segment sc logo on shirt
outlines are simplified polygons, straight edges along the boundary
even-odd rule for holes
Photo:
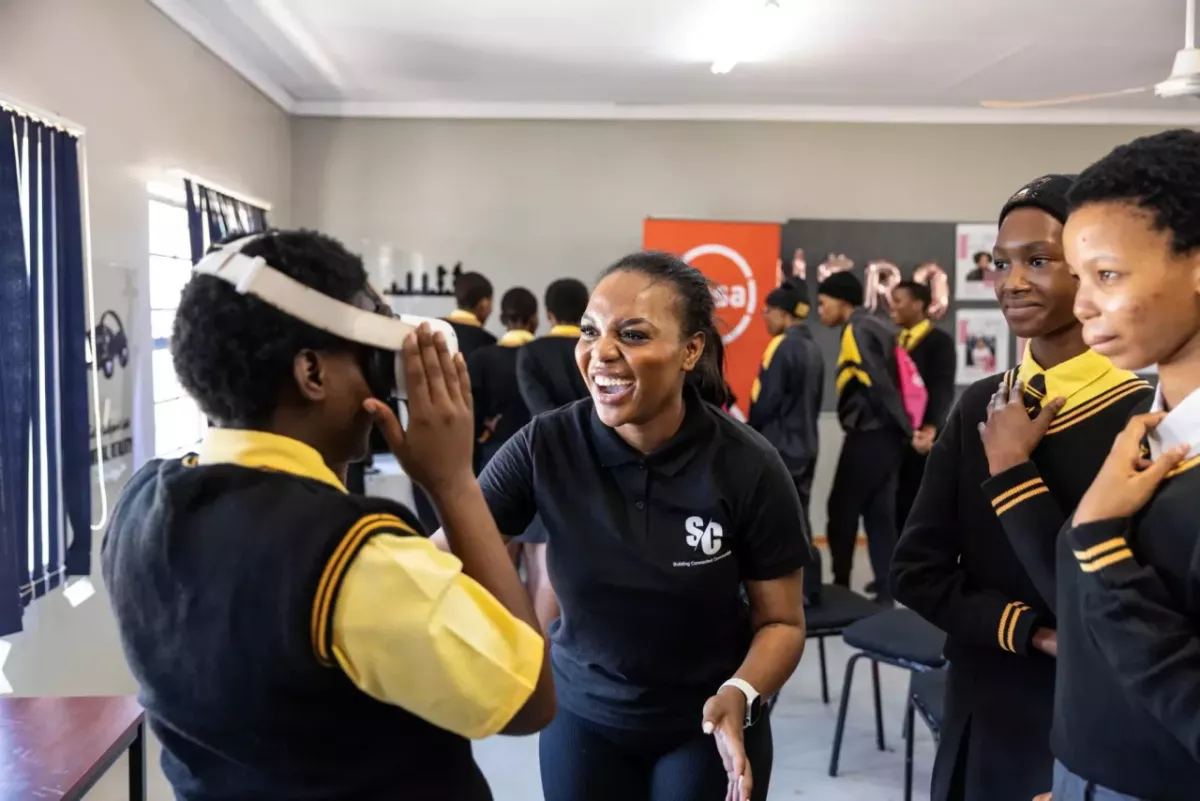
[[[707,556],[714,556],[720,552],[723,544],[723,530],[721,525],[714,520],[706,523],[704,519],[698,516],[692,516],[685,521],[685,528],[688,534],[685,542],[694,549],[699,549]]]

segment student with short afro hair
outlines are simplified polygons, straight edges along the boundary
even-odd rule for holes
[[[283,801],[304,797],[391,800],[402,786],[405,798],[491,800],[491,793],[471,754],[469,740],[501,732],[531,734],[554,716],[555,700],[544,638],[471,470],[472,422],[465,364],[425,325],[405,340],[402,352],[409,413],[407,431],[379,398],[388,390],[368,367],[369,348],[320,331],[213,275],[197,273],[183,290],[170,347],[180,382],[213,422],[198,455],[149,462],[132,477],[117,504],[103,544],[103,572],[126,657],[140,686],[140,700],[163,747],[162,768],[180,801],[235,798]],[[313,290],[367,312],[386,313],[359,259],[330,237],[309,231],[273,231],[227,245]],[[348,494],[344,486],[346,464],[366,454],[372,424],[379,426],[407,473],[428,487],[449,533],[450,554],[434,549],[410,510],[395,501]]]

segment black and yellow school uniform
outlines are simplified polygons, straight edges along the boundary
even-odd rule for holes
[[[115,510],[104,544],[103,568],[126,657],[140,686],[140,699],[163,746],[163,770],[182,801],[234,798],[289,801],[299,798],[384,799],[491,799],[490,791],[472,757],[469,740],[499,732],[526,702],[537,683],[543,654],[542,638],[463,572],[459,560],[434,548],[406,507],[384,499],[349,495],[315,450],[294,440],[259,432],[211,430],[198,457],[149,463],[132,478]]]
[[[444,318],[446,322],[450,323],[457,337],[459,349],[465,359],[472,353],[479,348],[494,344],[498,341],[495,336],[483,328],[482,322],[471,312],[461,309],[456,309]]]
[[[1027,353],[1019,369],[976,382],[962,395],[929,457],[925,477],[894,557],[892,580],[896,598],[948,633],[946,653],[951,665],[942,734],[934,770],[932,800],[982,801],[1028,799],[1049,789],[1053,762],[1048,743],[1055,693],[1055,661],[1030,647],[1037,627],[1056,628],[1054,609],[1038,592],[1038,581],[1015,552],[1004,529],[1028,523],[1035,505],[1044,503],[1057,510],[1074,508],[1094,477],[1135,404],[1150,393],[1148,384],[1090,351],[1045,371]],[[989,401],[1002,382],[1007,387],[1019,379],[1028,387],[1027,406],[1034,415],[1045,398],[1064,397],[1067,402],[1027,464],[991,478],[977,426],[986,420]],[[1032,523],[1042,544],[1052,550],[1063,516],[1059,510],[1050,521],[1036,513]]]
[[[589,393],[575,358],[575,351],[581,332],[577,325],[555,325],[546,335],[521,347],[517,359],[517,378],[521,394],[531,414],[535,415],[556,409],[587,397]]]
[[[519,349],[534,339],[533,333],[522,330],[513,330],[504,334],[496,344],[477,349],[466,360],[471,383],[475,420],[476,446],[475,450],[479,468],[483,467],[506,441],[530,420],[531,415],[517,386],[516,376]]]
[[[941,432],[954,401],[956,366],[956,351],[952,336],[934,326],[931,320],[925,319],[916,325],[901,332],[898,342],[909,354],[920,375],[928,393],[928,401],[922,425],[933,427],[937,432]],[[896,510],[898,528],[902,530],[918,491],[928,457],[908,446],[904,452],[899,474]]]
[[[1133,518],[1105,520],[1069,528],[1058,540],[1056,553],[1040,540],[1050,526],[1064,521],[1070,507],[1054,507],[1044,493],[1023,502],[1020,517],[1006,521],[1006,529],[1019,551],[1042,570],[1050,600],[1058,600],[1058,679],[1051,747],[1063,770],[1056,778],[1057,798],[1069,801],[1099,787],[1137,799],[1180,801],[1196,798],[1200,787],[1200,726],[1196,714],[1200,698],[1200,542],[1197,538],[1200,457],[1194,455],[1170,473],[1149,502]],[[1157,459],[1169,447],[1188,443],[1196,455],[1200,446],[1200,393],[1195,392],[1168,415],[1148,441],[1147,456]],[[1006,482],[1027,485],[1041,478],[1023,465]],[[1135,413],[1152,410],[1145,393]],[[1051,582],[1056,555],[1057,587]],[[1161,410],[1161,396],[1152,408]]]
[[[900,397],[894,365],[896,331],[889,323],[858,307],[843,330],[836,371],[837,411],[845,436],[828,501],[827,531],[835,583],[848,587],[860,517],[867,534],[870,559],[880,593],[885,597],[891,556],[896,540],[895,508],[897,476],[904,449],[911,438],[911,426]]]
[[[806,529],[811,537],[810,505],[812,484],[819,449],[818,426],[824,385],[824,364],[822,355],[807,326],[798,323],[772,339],[764,352],[759,374],[751,389],[751,405],[747,423],[766,438],[780,454],[792,477],[803,508]],[[818,568],[805,573],[805,596],[814,601],[819,595],[822,573]],[[814,560],[819,559],[819,553],[813,552]]]

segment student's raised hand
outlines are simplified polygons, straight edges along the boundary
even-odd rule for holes
[[[1188,454],[1188,446],[1179,446],[1169,450],[1152,462],[1143,457],[1142,440],[1167,416],[1165,412],[1134,416],[1117,437],[1109,455],[1076,509],[1073,525],[1078,526],[1097,521],[1130,517],[1144,506],[1170,471],[1181,463]]]
[[[978,427],[987,459],[990,474],[994,476],[1029,460],[1035,448],[1045,435],[1054,418],[1066,402],[1061,398],[1054,399],[1044,405],[1037,417],[1030,419],[1024,405],[1024,388],[1021,382],[1015,382],[1007,392],[1002,384],[989,403],[986,423],[980,423]]]
[[[746,697],[736,688],[726,687],[706,701],[703,713],[703,732],[713,735],[728,777],[726,801],[749,801],[752,789],[751,766],[746,756],[744,742],[744,728],[746,712]]]
[[[376,399],[367,400],[363,406],[372,416],[406,473],[433,495],[452,493],[464,483],[474,483],[472,460],[474,441],[474,422],[470,386],[466,366],[461,354],[450,355],[444,336],[433,333],[427,324],[423,324],[406,338],[402,348],[403,366],[408,394],[408,428],[404,429],[390,407]]]
[[[1033,801],[1052,801],[1052,793],[1044,793],[1040,794],[1033,799]]]

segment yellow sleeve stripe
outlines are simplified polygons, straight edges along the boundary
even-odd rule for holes
[[[1020,484],[1000,494],[992,500],[993,507],[999,507],[1007,500],[1029,489],[1043,484],[1043,480],[1039,477],[1035,477]]]
[[[845,387],[852,379],[856,379],[866,387],[870,387],[872,384],[870,377],[865,371],[858,367],[851,365],[846,365],[841,367],[836,382],[836,392],[840,395]]]
[[[1015,653],[1013,638],[1018,617],[1030,608],[1027,605],[1019,602],[1010,602],[1005,608],[999,623],[997,634],[999,646],[1004,650]]]
[[[1049,493],[1048,488],[1043,485],[1032,489],[1023,494],[1016,497],[994,510],[997,515],[1001,515],[1022,503],[1036,496]]]
[[[852,326],[848,324],[845,328],[842,335],[838,359],[839,366],[846,364],[859,365],[862,363],[862,357],[854,335],[852,330]]]
[[[1197,455],[1186,460],[1178,465],[1167,473],[1167,478],[1172,478],[1200,464],[1200,455]]]
[[[768,369],[772,359],[784,338],[784,334],[779,334],[771,339],[767,345],[764,351],[761,364],[762,369]]]
[[[751,389],[751,402],[756,403],[760,395],[762,387],[760,378],[756,378],[753,383]]]
[[[326,664],[333,664],[327,647],[329,618],[337,588],[353,556],[369,536],[382,530],[399,530],[413,536],[418,534],[400,518],[390,514],[373,514],[360,519],[340,542],[323,570],[314,599],[311,622],[311,634],[314,651],[320,661]]]
[[[1082,571],[1088,573],[1093,573],[1118,562],[1132,558],[1134,553],[1128,548],[1124,548],[1097,559],[1091,562],[1081,562],[1080,566]]]
[[[1074,554],[1079,561],[1090,561],[1096,557],[1127,545],[1126,537],[1114,537],[1082,551],[1074,551]]]
[[[1120,400],[1133,394],[1148,390],[1150,385],[1143,381],[1138,380],[1121,384],[1072,410],[1065,414],[1056,417],[1046,433],[1050,434],[1057,433],[1099,412]]]

